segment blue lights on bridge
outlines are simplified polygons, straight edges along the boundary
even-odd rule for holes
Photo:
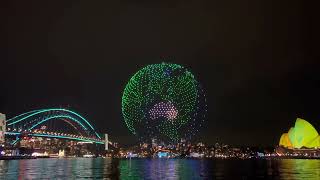
[[[30,128],[27,130],[31,130],[33,129],[39,125],[49,120],[54,119],[64,118],[73,120],[74,121],[81,125],[86,131],[88,129],[79,121],[74,118],[73,118],[69,116],[61,115],[56,115],[58,116],[53,116],[45,119],[35,124]]]
[[[8,131],[4,134],[18,137],[12,144],[14,144],[20,140],[20,136],[44,137],[49,138],[53,138],[66,139],[78,141],[83,142],[90,142],[100,144],[105,144],[105,142],[101,139],[100,135],[96,132],[91,124],[83,117],[77,113],[73,111],[66,109],[56,108],[47,109],[35,110],[24,113],[7,120],[7,127]],[[80,136],[66,133],[51,133],[43,131],[33,130],[40,125],[50,120],[70,120],[68,121]],[[54,121],[59,122],[61,121]]]
[[[77,113],[73,111],[67,109],[57,108],[50,108],[52,109],[48,109],[36,110],[24,113],[15,117],[11,119],[9,119],[6,121],[11,123],[8,123],[7,126],[10,126],[16,124],[34,116],[39,115],[42,113],[64,113],[68,114],[66,118],[74,120],[75,118],[72,119],[72,115],[73,115],[81,120],[94,131],[96,136],[101,139],[100,135],[97,133],[95,131],[92,125],[83,117]],[[14,121],[12,122],[10,121]]]

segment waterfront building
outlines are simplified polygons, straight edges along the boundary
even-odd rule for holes
[[[6,118],[5,114],[0,113],[0,144],[4,143],[5,142],[5,138],[6,124]]]

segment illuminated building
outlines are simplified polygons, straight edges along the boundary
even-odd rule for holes
[[[164,158],[168,157],[169,153],[167,152],[158,152],[157,155],[159,158]]]
[[[310,123],[303,119],[297,118],[296,123],[295,121],[295,126],[290,128],[290,130],[286,133],[282,134],[282,135],[279,142],[279,146],[276,150],[278,154],[292,154],[290,153],[297,154],[305,154],[309,155],[312,151],[312,154],[320,154],[320,137],[317,131]]]
[[[0,143],[4,143],[5,142],[5,138],[6,124],[6,119],[5,114],[0,113]]]

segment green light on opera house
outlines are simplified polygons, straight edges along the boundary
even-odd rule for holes
[[[303,119],[297,118],[295,124],[295,126],[290,128],[290,130],[286,133],[282,134],[282,135],[279,142],[279,146],[280,148],[284,148],[290,150],[303,150],[301,149],[308,150],[315,150],[320,152],[320,137],[317,131],[310,123]]]

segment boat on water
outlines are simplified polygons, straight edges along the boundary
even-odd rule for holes
[[[96,156],[91,154],[90,154],[86,154],[82,156],[85,158],[94,158]]]

